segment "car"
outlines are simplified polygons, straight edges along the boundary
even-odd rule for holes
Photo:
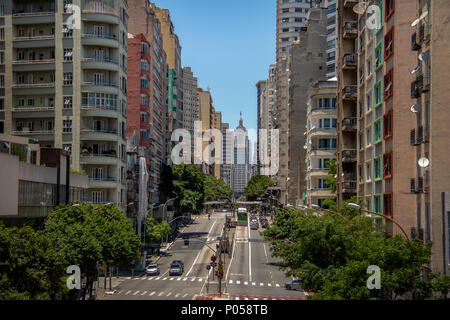
[[[156,264],[151,264],[146,267],[146,274],[149,275],[160,275],[160,269],[158,265]]]
[[[169,274],[170,276],[177,275],[182,275],[183,273],[183,269],[181,265],[177,263],[174,263],[173,265],[172,263],[169,269]]]
[[[255,224],[251,224],[250,226],[251,230],[258,230],[259,229],[259,225],[254,223]]]
[[[175,260],[170,264],[179,264],[181,267],[184,272],[184,265],[183,261],[179,260]]]
[[[302,290],[300,286],[302,281],[301,279],[295,279],[291,281],[285,283],[285,288],[288,290]]]
[[[262,228],[267,228],[268,224],[267,222],[263,222],[261,225]]]

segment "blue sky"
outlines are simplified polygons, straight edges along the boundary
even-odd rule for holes
[[[238,124],[240,111],[243,112],[244,125],[248,129],[257,127],[256,110],[256,82],[267,79],[269,65],[275,62],[276,10],[276,0],[230,0],[226,1],[214,0],[154,0],[155,4],[160,7],[169,9],[174,26],[182,47],[182,66],[191,66],[194,74],[199,80],[199,87],[205,89],[210,86],[214,107],[222,113],[222,121],[230,123],[230,128],[235,128]]]

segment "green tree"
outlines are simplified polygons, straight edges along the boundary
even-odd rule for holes
[[[266,193],[268,188],[274,186],[275,184],[268,176],[264,175],[254,175],[249,181],[244,191],[244,196],[246,196],[248,200],[255,200],[258,198],[263,197]]]
[[[198,213],[202,210],[205,197],[204,190],[205,176],[197,166],[185,164],[181,164],[172,166],[174,191],[173,193],[177,198],[175,205],[178,210],[178,213],[182,214],[187,212],[194,213]]]
[[[216,201],[222,198],[231,198],[233,195],[233,191],[222,179],[218,179],[214,176],[210,176],[206,175],[205,178],[204,189],[205,201]]]
[[[150,218],[146,219],[146,240],[149,241],[158,242],[162,240],[162,239],[170,234],[171,230],[170,226],[167,222],[163,221],[158,223],[154,218]]]
[[[328,185],[330,185],[329,189],[334,193],[336,192],[337,184],[337,180],[336,176],[337,174],[337,170],[336,159],[333,159],[326,162],[326,166],[328,169],[328,174],[331,176],[325,179],[325,183]]]

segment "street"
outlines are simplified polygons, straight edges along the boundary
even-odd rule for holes
[[[114,287],[114,293],[106,296],[105,300],[192,300],[195,296],[210,293],[218,293],[218,279],[206,267],[216,246],[218,237],[222,235],[226,213],[217,213],[212,215],[210,220],[205,216],[200,216],[196,218],[194,223],[186,227],[182,232],[198,233],[198,237],[191,237],[189,246],[185,246],[183,239],[177,239],[166,254],[157,261],[161,272],[159,276],[148,276],[122,277],[118,286]],[[249,231],[248,226],[237,226],[231,256],[225,255],[224,277],[222,281],[222,293],[234,300],[289,300],[296,299],[303,300],[306,296],[303,291],[289,291],[284,288],[284,283],[290,280],[273,264],[277,261],[271,257],[269,247],[260,234],[263,229]],[[182,276],[169,276],[169,265],[174,260],[182,260],[184,264],[184,271]],[[206,240],[208,245],[203,244]]]

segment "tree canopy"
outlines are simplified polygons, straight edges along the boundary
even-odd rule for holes
[[[165,221],[159,222],[159,223],[153,218],[147,218],[146,221],[146,241],[150,241],[157,242],[159,241],[170,234],[171,230],[171,228],[169,224]]]
[[[264,175],[254,175],[249,181],[244,191],[244,196],[246,196],[248,200],[255,200],[260,197],[262,197],[265,195],[268,188],[274,186],[275,184],[268,176]]]

